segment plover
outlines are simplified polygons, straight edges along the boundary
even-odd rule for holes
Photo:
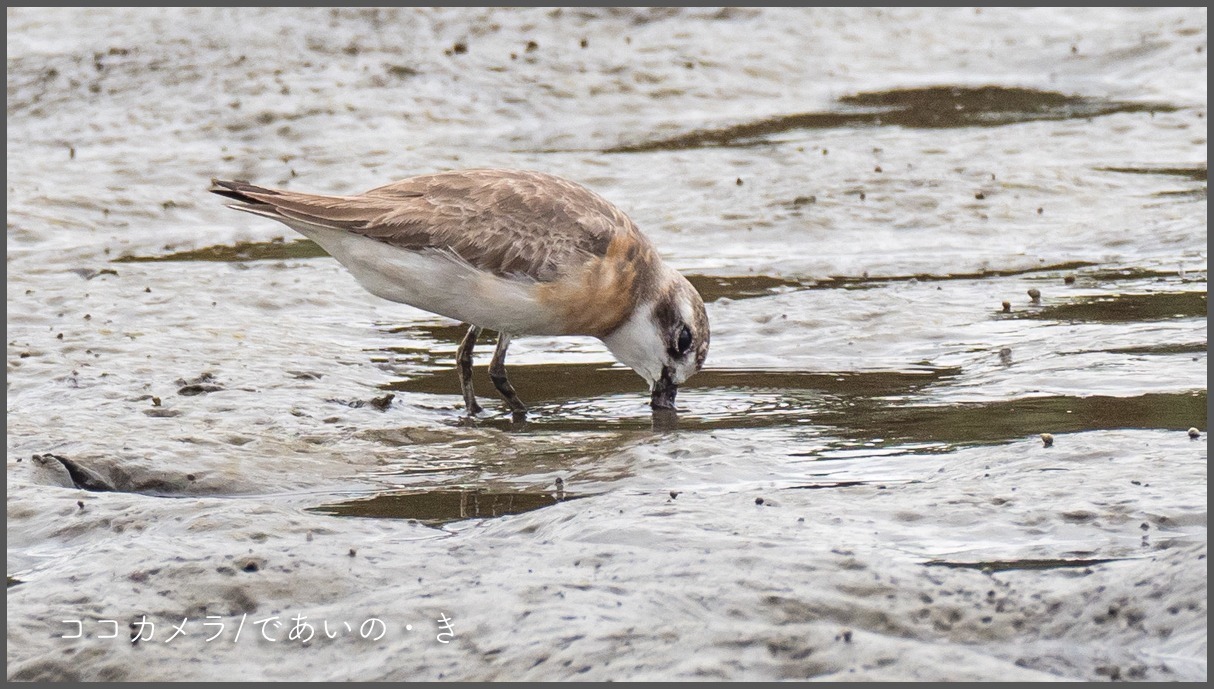
[[[517,417],[526,410],[506,376],[505,358],[512,337],[526,335],[585,335],[600,338],[615,357],[648,381],[653,409],[673,409],[678,386],[702,367],[709,349],[709,324],[702,298],[687,279],[661,259],[655,248],[625,213],[597,194],[576,183],[544,173],[501,169],[473,169],[415,176],[351,196],[329,196],[266,188],[241,181],[212,180],[212,192],[238,201],[231,208],[278,220],[312,240],[347,268],[364,288],[376,296],[458,320],[470,326],[457,351],[457,368],[468,415],[481,412],[472,385],[472,350],[483,328],[499,333],[489,372],[495,386]]]

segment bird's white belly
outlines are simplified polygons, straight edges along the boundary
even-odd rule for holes
[[[518,335],[560,334],[561,329],[555,319],[556,315],[543,307],[534,296],[534,282],[500,277],[475,268],[452,255],[436,250],[414,251],[400,248],[369,238],[333,229],[291,225],[295,229],[314,241],[347,268],[363,287],[376,296],[492,330]]]

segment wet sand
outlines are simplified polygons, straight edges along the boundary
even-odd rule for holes
[[[1190,10],[8,10],[8,678],[13,680],[788,679],[863,680],[1204,680],[1206,676],[1206,11]],[[489,348],[477,355],[477,387],[491,415],[467,424],[453,367],[459,324],[367,295],[336,262],[276,223],[235,215],[205,190],[212,175],[323,193],[354,192],[413,174],[481,165],[538,169],[580,181],[620,205],[705,296],[714,333],[707,368],[680,390],[678,421],[654,423],[641,380],[592,339],[521,338],[511,347],[512,381],[534,413],[515,424],[485,378]]]

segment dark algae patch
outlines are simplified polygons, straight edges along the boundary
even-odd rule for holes
[[[841,97],[836,110],[781,115],[719,128],[694,131],[668,138],[619,146],[605,152],[616,153],[690,149],[719,146],[745,146],[770,143],[771,137],[792,131],[874,126],[899,126],[909,128],[993,127],[1034,121],[1090,118],[1119,113],[1152,112],[1172,112],[1178,108],[1169,104],[1114,101],[1018,87],[990,86],[975,87],[955,86],[936,86],[860,93]]]

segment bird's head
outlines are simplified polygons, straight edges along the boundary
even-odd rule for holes
[[[608,348],[620,361],[633,369],[650,384],[651,406],[656,409],[673,409],[678,386],[702,368],[708,352],[710,336],[708,319],[702,298],[688,280],[676,271],[670,269],[661,288],[653,293],[654,299],[641,302],[623,324],[603,339]]]

